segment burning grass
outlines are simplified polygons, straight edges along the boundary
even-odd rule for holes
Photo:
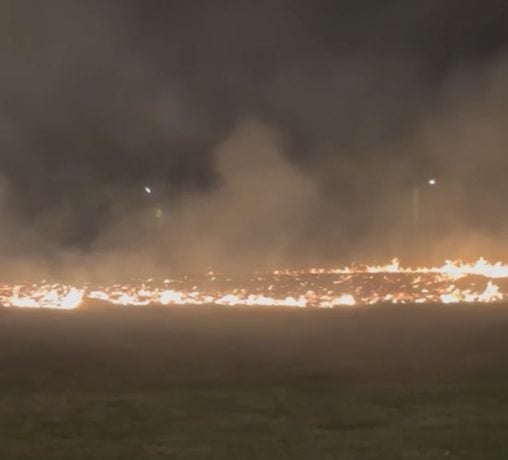
[[[331,308],[373,304],[451,303],[490,303],[508,300],[508,266],[500,263],[491,264],[481,258],[476,263],[446,262],[440,267],[403,268],[396,259],[386,266],[355,266],[338,269],[317,269],[276,271],[272,273],[257,273],[249,276],[208,273],[207,275],[179,276],[168,279],[129,280],[129,282],[104,285],[87,283],[77,286],[64,285],[46,281],[33,284],[4,284],[0,286],[0,305],[12,307],[73,309],[93,299],[108,304],[126,306],[174,305],[270,306]]]

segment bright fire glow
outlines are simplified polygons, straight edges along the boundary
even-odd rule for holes
[[[0,305],[8,307],[73,309],[83,305],[97,304],[127,306],[168,305],[198,305],[307,307],[329,308],[379,304],[439,303],[445,304],[464,303],[487,303],[508,301],[508,266],[499,262],[492,264],[481,258],[475,262],[447,261],[439,267],[404,268],[396,258],[390,264],[379,266],[358,266],[330,269],[283,270],[270,273],[257,273],[250,276],[232,276],[210,273],[200,276],[182,276],[169,280],[135,280],[128,283],[103,286],[88,284],[73,286],[43,282],[35,284],[0,284]]]

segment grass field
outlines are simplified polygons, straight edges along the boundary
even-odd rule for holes
[[[388,307],[334,311],[204,308],[91,309],[71,312],[0,310],[0,459],[293,459],[459,459],[500,460],[508,458],[508,306]]]

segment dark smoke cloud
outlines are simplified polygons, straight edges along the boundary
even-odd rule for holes
[[[506,100],[508,5],[500,1],[368,1],[168,1],[0,0],[0,40],[3,58],[0,84],[0,235],[3,275],[59,270],[69,276],[205,269],[210,266],[228,269],[383,260],[390,257],[416,255],[422,260],[485,255],[496,259],[508,255],[500,243],[508,228],[502,202],[507,186]],[[421,220],[417,244],[411,228],[411,188],[433,175],[439,178],[439,188],[421,193]],[[146,184],[154,190],[150,197],[143,192]]]

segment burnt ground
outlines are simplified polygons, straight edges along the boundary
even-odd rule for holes
[[[265,459],[508,459],[508,305],[453,306],[403,306],[384,306],[338,310],[244,309],[195,307],[167,308],[91,308],[72,311],[0,310],[0,439],[2,459]]]

